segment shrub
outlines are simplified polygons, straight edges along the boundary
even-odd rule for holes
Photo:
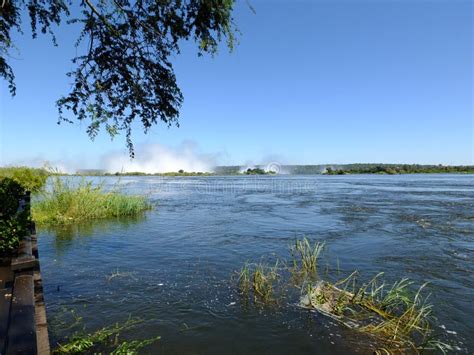
[[[29,211],[27,208],[18,213],[19,203],[20,198],[25,195],[25,189],[17,182],[8,178],[4,178],[0,180],[0,254],[4,255],[9,253],[18,247],[19,239],[28,232],[29,216]]]
[[[27,190],[32,192],[36,192],[42,189],[45,184],[49,174],[45,169],[40,169],[24,167],[4,167],[0,169],[0,178],[9,178],[14,180],[23,186]]]

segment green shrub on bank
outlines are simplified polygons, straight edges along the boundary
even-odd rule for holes
[[[19,206],[19,199],[25,195],[25,189],[17,182],[8,178],[0,179],[0,255],[7,254],[17,248],[20,238],[28,233],[29,217],[29,212],[27,208],[17,213]]]
[[[49,174],[45,169],[41,169],[24,167],[0,167],[0,178],[9,178],[14,180],[23,186],[27,190],[32,192],[36,192],[42,189],[45,184]]]
[[[93,219],[124,216],[134,216],[146,210],[151,208],[145,197],[127,195],[123,194],[116,190],[110,191],[106,191],[102,185],[94,186],[83,178],[78,184],[74,184],[72,180],[62,177],[56,176],[52,178],[52,186],[37,197],[39,198],[33,202],[32,210],[33,219],[40,224],[68,224]]]

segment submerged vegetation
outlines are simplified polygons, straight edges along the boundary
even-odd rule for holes
[[[335,285],[343,283],[346,287],[357,273],[354,273],[342,283],[334,283],[320,280],[313,284],[307,284],[300,302],[301,307],[315,310],[333,319],[350,328],[370,335],[379,340],[381,348],[389,353],[394,349],[401,351],[442,350],[447,350],[449,346],[433,339],[432,338],[433,328],[432,306],[426,302],[426,297],[422,297],[422,290],[427,285],[423,285],[415,292],[411,292],[410,287],[413,283],[404,278],[389,287],[384,283],[378,284],[377,280],[383,274],[379,274],[367,283],[358,288],[354,282],[352,290],[348,291],[345,287],[341,289]]]
[[[40,224],[68,224],[93,219],[124,216],[135,216],[152,207],[144,196],[135,196],[123,194],[116,189],[110,191],[106,191],[103,184],[95,186],[83,178],[79,183],[75,184],[72,180],[54,176],[51,181],[51,187],[40,194],[32,206],[32,214],[35,221]]]
[[[414,284],[406,278],[389,285],[381,281],[382,272],[369,281],[360,285],[357,278],[359,272],[355,271],[342,280],[330,281],[330,275],[326,274],[326,280],[318,273],[318,260],[325,244],[318,242],[311,244],[307,238],[295,242],[290,248],[291,261],[277,261],[274,266],[246,263],[238,274],[238,288],[240,293],[247,301],[252,294],[255,304],[271,305],[279,302],[275,296],[283,297],[286,288],[295,286],[299,293],[299,307],[316,311],[355,331],[364,333],[376,340],[379,345],[376,351],[380,353],[404,352],[408,351],[418,353],[424,350],[434,350],[444,352],[452,348],[449,345],[435,339],[433,327],[434,320],[432,306],[426,302],[428,297],[422,294],[426,284],[414,290]]]
[[[62,344],[58,344],[57,348],[53,351],[53,354],[80,354],[91,353],[96,354],[101,353],[101,351],[107,350],[107,353],[117,355],[132,355],[137,354],[139,350],[159,340],[161,336],[157,336],[149,339],[128,341],[124,340],[119,342],[119,337],[121,333],[132,328],[141,323],[141,321],[137,319],[130,319],[122,324],[117,323],[111,326],[102,328],[92,333],[80,334],[82,333],[77,333],[66,343]]]
[[[272,267],[262,263],[253,265],[253,264],[246,263],[240,271],[238,280],[239,288],[244,296],[248,297],[251,292],[255,302],[260,302],[263,304],[267,304],[276,302],[275,293],[275,285],[279,278],[278,267],[278,262]]]

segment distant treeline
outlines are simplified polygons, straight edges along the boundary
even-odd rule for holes
[[[284,165],[280,166],[279,174],[304,175],[314,175],[318,174],[331,175],[356,174],[404,174],[427,173],[463,173],[474,174],[474,166],[456,166],[434,165],[408,164],[338,164],[316,165]],[[108,173],[102,170],[95,170],[93,169],[77,171],[76,175],[101,176],[207,176],[238,175],[259,175],[274,174],[274,172],[265,170],[266,166],[262,165],[251,168],[245,168],[241,166],[219,166],[214,168],[214,172],[187,172],[181,169],[177,172],[157,173],[152,174],[140,172],[124,172]]]
[[[402,174],[425,173],[474,173],[474,166],[456,166],[434,165],[408,164],[384,164],[362,163],[356,164],[336,164],[314,165],[284,165],[280,166],[280,174],[303,175],[325,174],[329,175],[356,174]],[[215,168],[215,175],[236,175],[241,174],[242,166],[220,166]],[[259,166],[256,168],[265,168],[265,166]]]
[[[349,164],[337,167],[330,167],[329,165],[323,173],[329,175],[358,174],[407,174],[430,173],[474,173],[474,166],[455,166],[433,165],[405,164]]]
[[[94,169],[86,169],[82,170],[78,170],[75,175],[98,176],[207,176],[214,175],[214,173],[206,172],[187,172],[183,170],[179,170],[178,172],[154,173],[134,172],[123,172],[109,173],[102,170]]]

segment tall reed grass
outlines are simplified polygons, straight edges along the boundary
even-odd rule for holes
[[[254,264],[245,263],[244,265],[239,273],[238,281],[240,292],[244,297],[248,297],[251,290],[253,293],[254,301],[263,304],[271,304],[277,302],[274,293],[275,284],[280,276],[278,270],[278,260],[274,266],[270,266],[264,263]]]
[[[292,270],[291,270],[295,279],[308,276],[312,277],[317,276],[318,264],[318,260],[321,253],[324,247],[324,243],[316,242],[312,245],[306,237],[301,240],[296,240],[294,245],[290,246],[290,251],[292,258],[292,262],[293,266]]]
[[[51,185],[36,198],[32,204],[32,215],[34,220],[39,224],[47,224],[51,225],[60,224],[68,224],[88,220],[124,216],[134,216],[152,207],[145,197],[128,195],[119,192],[117,188],[107,191],[102,183],[95,186],[84,178],[77,183],[70,178],[54,176],[51,179]]]

